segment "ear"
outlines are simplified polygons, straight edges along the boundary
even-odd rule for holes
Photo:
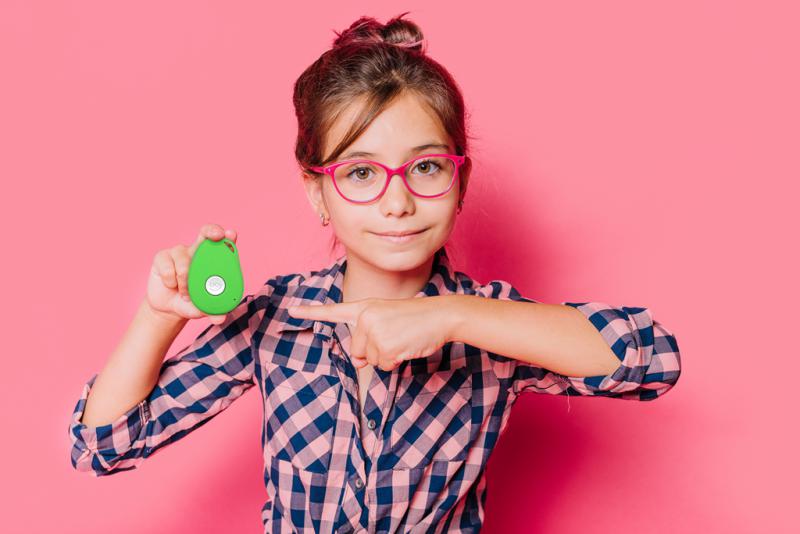
[[[463,201],[463,199],[466,193],[469,180],[471,174],[472,166],[472,162],[471,157],[467,156],[464,162],[459,169],[459,176],[460,186],[459,197],[459,201]]]
[[[316,214],[324,213],[327,215],[327,210],[322,193],[322,180],[320,176],[304,171],[301,173],[307,197],[313,209]]]

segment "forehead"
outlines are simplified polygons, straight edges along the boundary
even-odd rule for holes
[[[358,151],[373,153],[378,158],[390,159],[403,158],[408,150],[416,146],[429,143],[441,143],[452,146],[450,137],[444,129],[437,115],[423,100],[411,93],[404,93],[387,105],[373,120],[357,139],[346,148],[345,152]],[[326,158],[344,137],[365,104],[360,100],[343,108],[326,136],[323,152]]]

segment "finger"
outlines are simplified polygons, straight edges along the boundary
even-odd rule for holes
[[[194,243],[189,248],[190,255],[193,255],[201,243],[206,239],[219,240],[225,237],[225,231],[223,227],[217,224],[211,223],[203,226],[200,231]]]
[[[368,340],[366,344],[366,353],[365,355],[368,362],[372,365],[377,367],[380,363],[380,354],[375,344]]]
[[[355,325],[355,318],[358,305],[354,303],[339,303],[335,304],[315,305],[304,305],[292,306],[288,308],[288,312],[292,317],[345,323]]]
[[[171,289],[176,289],[178,286],[175,269],[174,262],[171,256],[167,250],[162,250],[157,253],[154,259],[154,264],[155,270],[165,286]]]
[[[218,325],[224,323],[227,317],[227,313],[222,315],[208,315],[209,321],[216,325]]]
[[[191,258],[184,246],[180,245],[172,249],[171,254],[174,262],[177,281],[178,283],[178,292],[184,300],[190,300],[188,293],[188,272]]]
[[[195,306],[193,302],[190,300],[183,299],[178,293],[177,297],[178,301],[175,305],[176,310],[179,311],[182,316],[188,318],[195,319],[203,317],[205,314]]]
[[[225,237],[236,243],[237,235],[236,231],[233,229],[228,229],[226,230],[225,231]]]
[[[186,317],[193,318],[198,318],[207,317],[212,324],[222,324],[227,318],[228,314],[209,314],[201,310],[190,300],[179,299],[179,302],[176,304],[177,308],[181,310]]]
[[[213,324],[219,325],[225,322],[227,318],[227,314],[217,315],[209,315],[197,308],[191,300],[186,300],[180,299],[179,303],[176,306],[184,317],[196,319],[197,318],[208,317],[209,321]]]
[[[367,339],[363,328],[359,328],[357,326],[351,331],[350,348],[350,353],[352,357],[362,359],[366,361],[366,343]]]
[[[395,359],[396,364],[398,365],[404,361],[407,360],[413,359],[418,357],[419,356],[408,354],[410,353],[405,353],[398,355]]]

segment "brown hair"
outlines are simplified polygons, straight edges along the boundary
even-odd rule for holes
[[[325,52],[299,76],[294,86],[293,101],[298,123],[295,157],[302,169],[310,175],[319,175],[308,167],[324,165],[338,158],[345,149],[360,136],[378,114],[395,98],[404,93],[410,92],[421,98],[437,115],[443,127],[453,140],[456,155],[468,155],[468,137],[466,126],[464,100],[455,80],[444,67],[424,53],[425,40],[419,27],[411,21],[402,19],[408,11],[382,24],[371,17],[362,16],[342,33],[337,32],[332,48]],[[340,143],[324,162],[322,151],[325,136],[343,109],[355,101],[364,99],[365,105]],[[331,249],[332,253],[338,241],[334,234]]]

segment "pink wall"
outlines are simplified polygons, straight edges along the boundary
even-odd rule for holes
[[[676,388],[653,403],[529,394],[517,403],[507,432],[490,460],[486,532],[786,532],[800,527],[796,512],[798,351],[796,341],[799,136],[798,11],[794,2],[640,1],[518,3],[404,2],[377,9],[369,2],[301,3],[227,2],[37,2],[6,0],[0,4],[0,170],[3,186],[3,346],[3,532],[250,532],[261,532],[260,403],[255,388],[216,420],[133,471],[99,479],[74,472],[69,462],[68,418],[85,380],[101,369],[142,299],[151,258],[158,249],[192,241],[202,223],[215,222],[237,229],[248,293],[274,275],[320,266],[328,261],[329,235],[308,205],[292,159],[296,128],[291,101],[292,82],[360,14],[386,19],[408,9],[430,40],[429,53],[451,70],[464,92],[472,117],[474,175],[452,242],[456,267],[479,280],[508,279],[529,297],[548,302],[591,300],[648,308],[678,336],[684,371]],[[206,325],[191,323],[172,347],[184,346]]]

